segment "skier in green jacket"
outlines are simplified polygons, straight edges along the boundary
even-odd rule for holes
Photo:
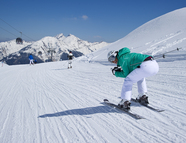
[[[123,48],[118,51],[110,51],[107,56],[109,62],[117,64],[117,67],[113,68],[112,72],[116,77],[120,77],[125,78],[124,81],[122,88],[121,95],[121,100],[118,105],[123,108],[128,109],[130,109],[130,102],[132,94],[132,85],[137,82],[138,88],[138,98],[137,96],[138,101],[142,103],[143,104],[148,104],[147,88],[145,78],[157,74],[159,70],[159,67],[156,61],[154,60],[152,56],[138,53],[130,53],[129,49],[125,47],[126,48]]]

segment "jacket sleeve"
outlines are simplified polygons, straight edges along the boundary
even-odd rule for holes
[[[116,77],[126,78],[125,77],[124,71],[116,71],[115,74]]]

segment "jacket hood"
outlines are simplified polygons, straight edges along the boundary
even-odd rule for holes
[[[126,54],[130,53],[130,49],[126,48],[121,48],[123,49],[120,49],[117,56],[118,58],[123,55]]]

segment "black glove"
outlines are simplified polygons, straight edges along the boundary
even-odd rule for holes
[[[113,75],[115,75],[115,71],[122,71],[121,67],[114,67],[113,69],[111,68]]]

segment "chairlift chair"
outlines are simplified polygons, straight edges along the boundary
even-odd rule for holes
[[[19,37],[16,39],[16,43],[19,44],[23,44],[23,40]]]
[[[16,43],[19,44],[23,44],[23,42],[22,38],[19,37],[16,39]],[[22,37],[22,32],[20,32],[21,36]]]

